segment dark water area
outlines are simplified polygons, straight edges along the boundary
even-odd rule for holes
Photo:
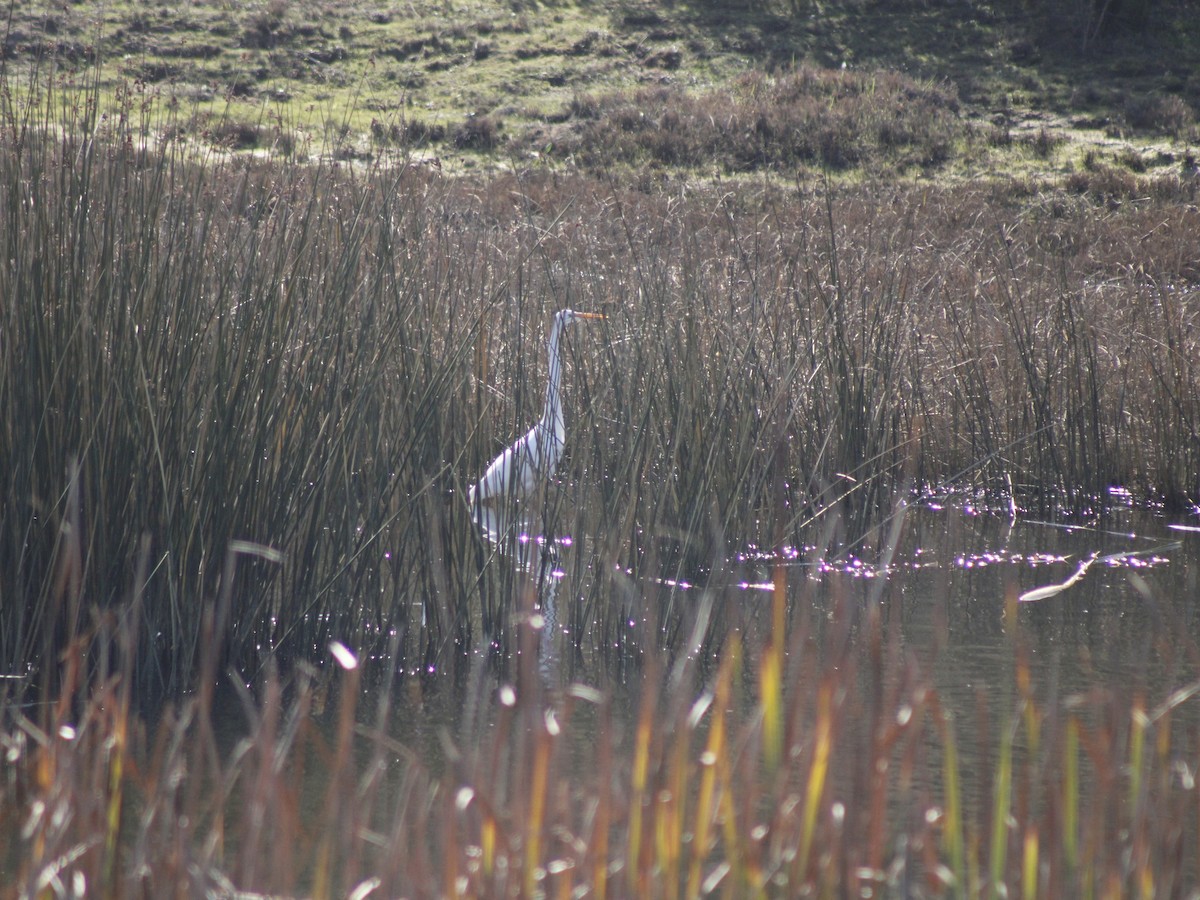
[[[904,642],[915,649],[941,642],[934,668],[938,689],[958,707],[969,708],[974,692],[1011,684],[1016,647],[1026,651],[1035,695],[1048,700],[1094,689],[1143,690],[1154,696],[1196,678],[1197,598],[1200,593],[1200,535],[1172,529],[1168,521],[1143,511],[1114,510],[1096,523],[1003,522],[988,516],[960,517],[947,529],[945,517],[956,517],[955,511],[914,517],[914,546],[923,550],[911,573],[899,578]],[[1095,558],[1079,580],[1057,593],[1017,605],[1015,623],[1005,620],[1005,598],[1029,596],[1039,589],[1068,582],[1086,561]]]
[[[785,572],[791,601],[790,628],[804,628],[803,640],[788,642],[791,654],[822,654],[835,636],[839,605],[849,604],[860,623],[874,603],[893,654],[908,664],[884,670],[883,680],[910,678],[914,666],[958,724],[964,803],[985,804],[1000,724],[1011,719],[1018,704],[1018,660],[1028,673],[1027,694],[1048,719],[1104,694],[1117,698],[1114,707],[1127,709],[1136,696],[1149,716],[1169,704],[1173,730],[1191,737],[1200,732],[1200,696],[1191,696],[1199,678],[1200,514],[1169,518],[1156,510],[1117,506],[1094,518],[1049,522],[977,511],[969,505],[912,504],[885,568],[863,548],[816,555],[811,548],[787,549],[780,559],[748,549],[730,559],[728,582],[700,587],[673,576],[643,586],[648,603],[737,605],[736,622],[745,650],[742,696],[753,695],[756,654],[770,629],[772,572]],[[513,706],[533,695],[537,704],[570,710],[568,757],[584,768],[593,764],[595,743],[605,736],[618,748],[628,745],[648,672],[666,683],[685,651],[665,656],[662,668],[637,660],[618,665],[601,652],[579,653],[564,613],[581,588],[562,572],[588,570],[568,558],[586,542],[562,541],[558,566],[543,587],[542,602],[527,626],[534,634],[523,650],[533,658],[498,666],[485,647],[451,671],[407,675],[385,689],[366,678],[356,708],[363,735],[386,717],[387,750],[367,741],[358,752],[396,767],[396,785],[414,763],[434,779],[450,773],[458,757],[493,739]],[[942,775],[938,750],[912,775],[917,789],[937,798]],[[716,641],[696,651],[694,698],[702,695],[714,666]],[[1064,589],[1030,602],[1016,599],[1070,580],[1090,558],[1082,575]],[[337,704],[331,688],[329,709],[316,720],[334,734]],[[317,767],[307,773],[318,781],[306,792],[316,805],[325,792]],[[243,718],[227,705],[231,717],[222,731],[232,741]],[[610,719],[597,714],[600,691],[612,697]],[[842,738],[850,748],[855,727],[853,714]],[[833,783],[833,799],[852,788]],[[848,641],[860,640],[858,629],[850,627]],[[810,690],[794,682],[786,691]]]

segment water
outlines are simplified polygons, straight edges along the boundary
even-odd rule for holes
[[[685,611],[711,604],[711,620],[740,632],[749,658],[764,644],[770,627],[774,577],[786,576],[792,627],[805,635],[790,651],[805,655],[830,653],[838,640],[861,641],[863,619],[874,605],[900,664],[884,670],[882,691],[900,690],[916,670],[936,691],[940,705],[958,723],[964,803],[979,810],[986,805],[1001,724],[1016,708],[1018,659],[1026,660],[1029,695],[1048,719],[1101,694],[1124,699],[1113,707],[1127,712],[1134,693],[1146,696],[1147,712],[1199,680],[1200,536],[1200,513],[1170,518],[1155,510],[1111,503],[1102,516],[1053,522],[982,512],[968,505],[925,501],[908,507],[898,539],[887,553],[887,528],[876,543],[818,552],[812,547],[785,548],[780,554],[749,546],[731,554],[720,574],[671,572],[634,586],[646,599],[626,623],[632,633],[643,629],[666,604]],[[543,542],[527,530],[516,546],[532,556],[498,557],[493,565],[515,565],[540,592],[540,605],[526,612],[519,660],[497,661],[485,647],[474,649],[463,664],[401,680],[388,698],[388,736],[406,751],[391,756],[398,778],[413,759],[434,779],[454,769],[457,755],[488,743],[515,700],[553,705],[580,683],[613,696],[611,723],[598,714],[596,703],[574,703],[565,756],[586,775],[600,737],[614,738],[617,760],[630,741],[647,667],[643,658],[629,660],[570,634],[571,604],[579,603],[600,564],[574,556],[587,553],[588,541],[580,536]],[[941,795],[941,749],[934,746],[911,776],[914,790]],[[1200,732],[1200,695],[1178,694],[1171,728]],[[703,642],[690,650],[697,662],[697,697],[715,668],[717,642]],[[380,685],[368,680],[359,704],[359,720],[373,725],[380,704]],[[1033,602],[1016,601],[1047,587],[1067,583],[1087,559],[1092,562],[1074,582]],[[843,746],[864,748],[870,741],[847,740],[858,724],[853,710],[842,734]],[[854,786],[834,780],[833,797],[853,797]],[[849,605],[853,622],[843,634],[837,615]],[[321,721],[332,731],[336,720],[333,702]],[[752,673],[740,684],[743,697],[754,692]],[[319,803],[325,787],[317,784],[305,793]],[[975,732],[984,708],[991,732]],[[860,646],[847,655],[862,660],[869,656]],[[804,684],[790,684],[789,691],[813,690]]]
[[[1017,607],[1021,639],[1027,643],[1035,691],[1065,695],[1101,685],[1127,686],[1141,681],[1148,690],[1167,687],[1161,680],[1175,674],[1165,663],[1186,657],[1196,634],[1195,607],[1200,541],[1181,541],[1162,518],[1136,510],[1116,510],[1101,523],[1004,522],[988,516],[964,517],[953,509],[915,518],[915,543],[922,551],[918,569],[902,579],[904,642],[918,647],[940,638],[944,647],[936,662],[939,689],[954,699],[954,707],[966,707],[974,690],[1012,682],[1013,642],[1004,617],[1004,597],[1033,595],[1038,589],[1067,582],[1087,559],[1096,558],[1077,582],[1055,594]],[[939,580],[944,580],[945,600],[935,599]]]
[[[730,555],[726,580],[700,587],[704,574],[671,573],[638,586],[647,598],[644,608],[670,603],[685,609],[708,592],[729,619],[732,607],[749,636],[767,624],[776,563],[782,563],[794,603],[811,604],[814,622],[831,613],[835,596],[880,603],[889,626],[897,629],[900,646],[930,668],[942,699],[964,715],[974,711],[979,691],[1013,684],[1014,644],[1004,613],[1006,599],[1067,582],[1087,559],[1095,559],[1078,580],[1051,597],[1018,605],[1018,621],[1039,696],[1068,695],[1107,685],[1142,685],[1151,693],[1179,687],[1174,682],[1193,674],[1182,669],[1198,633],[1196,598],[1200,597],[1200,533],[1183,530],[1200,526],[1200,515],[1168,519],[1151,509],[1111,505],[1102,517],[1052,522],[980,512],[969,505],[928,502],[914,503],[905,513],[904,527],[886,569],[880,566],[877,553],[860,546],[813,556],[814,548],[785,548],[780,556],[751,547]],[[561,692],[571,681],[636,693],[636,680],[596,649],[580,654],[568,625],[567,604],[578,601],[583,589],[563,572],[577,569],[569,555],[587,552],[583,542],[562,536],[549,543],[526,527],[497,565],[511,564],[540,589],[541,602],[534,622],[541,689]],[[396,739],[419,743],[430,753],[439,751],[427,738],[429,731],[462,734],[464,713],[488,704],[468,702],[463,692],[492,676],[481,649],[469,675],[427,675],[399,694]],[[485,708],[471,728],[485,727],[489,718]],[[484,693],[490,697],[504,677],[499,675]],[[643,623],[636,616],[627,623],[632,630]],[[406,697],[420,697],[406,707]]]

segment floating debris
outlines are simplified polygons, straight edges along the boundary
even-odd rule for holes
[[[1036,602],[1057,595],[1081,580],[1093,563],[1099,558],[1098,553],[1093,552],[1088,558],[1081,562],[1076,572],[1069,578],[1063,582],[1034,589],[1021,594],[1018,598],[1018,602]]]

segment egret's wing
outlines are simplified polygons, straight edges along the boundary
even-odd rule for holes
[[[513,498],[522,498],[532,494],[540,483],[546,480],[553,474],[563,450],[563,444],[553,430],[545,427],[540,423],[495,458],[476,486],[471,489],[470,502],[501,502]]]
[[[537,466],[539,442],[538,428],[535,427],[502,452],[490,465],[474,489],[472,499],[479,502],[492,501],[502,501],[508,498],[521,498],[532,492],[537,482]]]

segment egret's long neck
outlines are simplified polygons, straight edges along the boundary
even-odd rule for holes
[[[562,361],[560,351],[560,339],[564,323],[562,318],[556,316],[551,332],[549,343],[548,359],[549,371],[545,406],[541,422],[543,428],[552,430],[560,442],[564,439],[565,427],[561,396]]]

